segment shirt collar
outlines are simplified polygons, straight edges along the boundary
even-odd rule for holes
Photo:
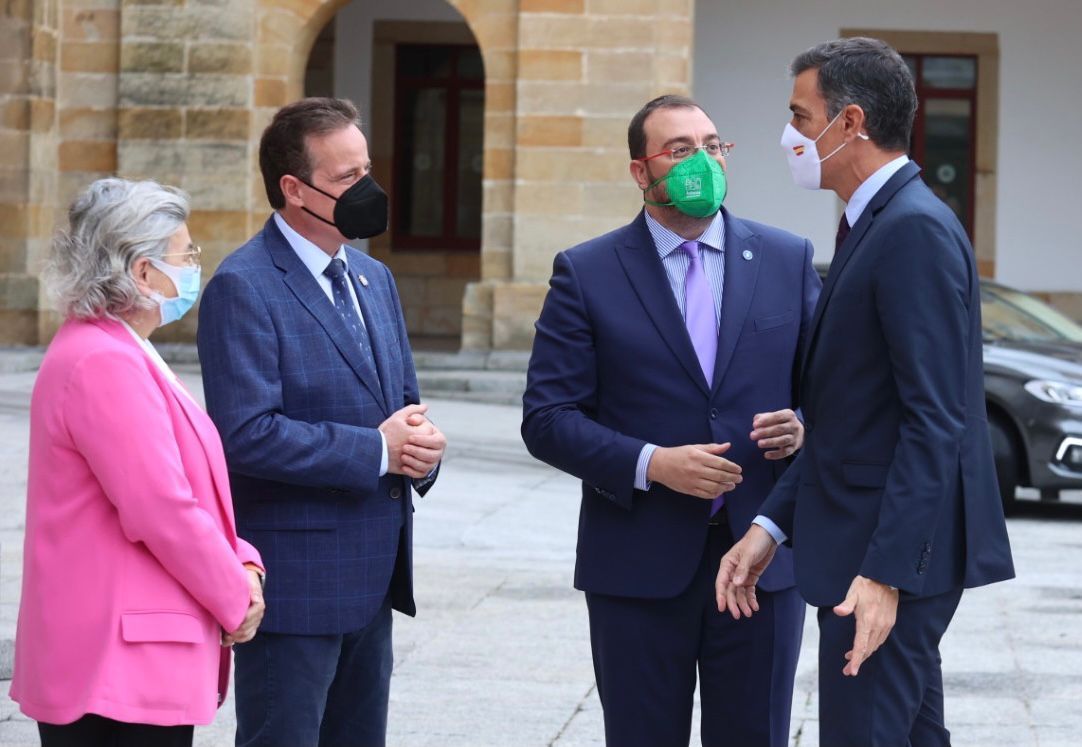
[[[686,240],[663,225],[651,216],[648,211],[644,211],[647,225],[659,255],[663,259],[673,252]],[[702,245],[724,252],[724,221],[722,211],[719,210],[707,228],[697,240]]]
[[[278,227],[298,257],[316,279],[322,276],[332,259],[341,259],[346,265],[348,271],[348,261],[344,246],[340,246],[338,251],[333,257],[329,257],[326,253],[313,243],[293,229],[281,216],[277,211],[273,217]]]
[[[902,155],[882,166],[862,183],[852,195],[845,209],[845,214],[850,227],[855,226],[863,212],[872,199],[894,174],[904,166],[909,160],[908,156]]]

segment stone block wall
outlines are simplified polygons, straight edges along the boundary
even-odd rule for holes
[[[37,2],[15,0],[0,5],[0,344],[35,344],[39,337],[39,313],[43,300],[37,276],[53,230],[58,167],[56,110],[59,24],[59,1]]]
[[[147,178],[182,187],[191,195],[194,211],[188,224],[194,241],[203,248],[204,275],[207,279],[223,257],[246,240],[256,227],[252,222],[253,182],[252,161],[260,129],[254,125],[253,106],[259,87],[254,85],[256,8],[252,0],[192,0],[151,4],[142,0],[121,0],[119,20],[119,76],[117,88],[117,169],[125,178]],[[192,340],[197,316],[191,314],[155,335],[158,340]]]
[[[512,183],[509,193],[486,180],[486,209],[481,282],[468,288],[464,301],[463,348],[526,349],[532,342],[534,323],[546,290],[555,253],[631,220],[642,201],[628,174],[627,125],[632,114],[646,101],[664,92],[685,93],[689,91],[693,0],[520,0],[514,28],[505,30],[505,42],[515,41],[513,91],[504,94],[513,104],[508,168]]]
[[[0,8],[0,343],[46,341],[55,327],[37,280],[57,219],[73,195],[95,177],[116,173],[128,178],[151,178],[187,189],[196,209],[189,223],[194,240],[204,248],[204,274],[209,277],[222,257],[258,229],[268,212],[257,163],[258,136],[277,108],[303,95],[306,64],[315,38],[347,0],[11,0]],[[412,328],[439,333],[460,327],[466,348],[527,348],[555,252],[631,219],[640,199],[627,174],[626,123],[632,112],[654,94],[688,91],[692,0],[447,0],[462,14],[482,52],[486,71],[482,241],[481,255],[375,253],[402,276]],[[156,340],[191,340],[195,316],[163,329]]]

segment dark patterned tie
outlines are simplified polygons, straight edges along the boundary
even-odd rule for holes
[[[836,237],[835,252],[839,250],[851,230],[846,214],[843,212],[839,225]]]
[[[374,360],[371,353],[371,346],[366,329],[358,313],[357,308],[348,289],[349,280],[346,276],[346,265],[342,259],[334,258],[322,273],[331,280],[335,308],[361,350],[367,362],[374,367]]]

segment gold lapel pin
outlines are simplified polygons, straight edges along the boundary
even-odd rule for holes
[[[369,284],[368,279],[362,274],[358,274],[358,279],[362,286],[367,288]]]

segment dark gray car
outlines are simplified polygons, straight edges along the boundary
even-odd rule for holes
[[[1062,489],[1082,489],[1082,327],[1035,297],[983,278],[981,284],[986,399],[993,447],[1004,509],[1009,512],[1015,505],[1018,486],[1038,489],[1042,500],[1057,500]],[[825,277],[828,267],[816,266],[821,276]]]
[[[1017,486],[1037,488],[1043,500],[1057,499],[1062,489],[1082,489],[1082,327],[1032,296],[989,281],[982,281],[982,322],[984,337],[985,388],[997,470],[1005,509],[1014,507]]]

